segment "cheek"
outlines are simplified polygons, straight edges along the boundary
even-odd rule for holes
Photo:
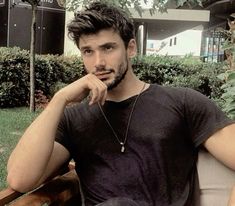
[[[95,67],[93,63],[91,62],[93,61],[84,60],[83,58],[83,62],[86,72],[89,73],[93,72],[93,71]]]
[[[114,54],[109,56],[107,59],[107,63],[108,62],[112,65],[120,65],[120,63],[124,63],[122,62],[126,61],[126,53],[124,52],[118,52]]]

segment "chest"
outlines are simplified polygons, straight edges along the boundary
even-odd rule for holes
[[[108,154],[119,153],[121,147],[120,142],[126,141],[125,147],[134,150],[145,153],[151,149],[155,152],[156,150],[159,152],[163,150],[168,150],[174,152],[186,147],[187,148],[191,148],[191,140],[188,132],[187,125],[181,112],[175,108],[169,107],[162,105],[151,105],[153,104],[146,105],[140,104],[143,106],[133,112],[131,119],[130,116],[130,109],[122,110],[124,109],[109,110],[105,110],[105,114],[108,120],[108,122],[101,113],[94,118],[90,118],[85,122],[83,123],[84,127],[74,125],[71,135],[71,139],[76,151],[80,151],[81,155],[92,152],[96,153],[98,152],[103,154],[108,153]],[[129,122],[129,128],[128,125],[128,120]]]

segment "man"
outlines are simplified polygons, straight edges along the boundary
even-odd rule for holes
[[[212,102],[202,95],[190,89],[164,87],[157,85],[150,85],[139,80],[133,72],[130,59],[136,55],[136,43],[134,37],[134,28],[131,20],[116,8],[100,3],[92,3],[86,10],[79,12],[68,26],[69,33],[79,48],[86,70],[88,74],[57,92],[47,107],[29,127],[24,134],[9,158],[8,167],[8,183],[14,189],[21,191],[27,191],[40,184],[54,171],[72,158],[76,161],[76,171],[80,178],[86,206],[97,205],[112,205],[167,206],[171,205],[180,206],[194,205],[194,189],[197,184],[196,165],[198,149],[202,145],[218,159],[231,168],[235,170],[235,140],[234,136],[235,126]],[[66,106],[72,102],[72,106]]]

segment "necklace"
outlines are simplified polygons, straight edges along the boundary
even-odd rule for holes
[[[104,112],[100,104],[98,103],[99,108],[105,120],[109,126],[113,134],[121,146],[121,153],[124,153],[125,151],[125,144],[127,140],[129,130],[132,117],[132,115],[134,111],[137,101],[139,98],[145,87],[146,83],[145,82],[142,88],[139,93],[135,99],[130,113],[128,119],[125,135],[123,140],[122,142],[113,128],[110,122]]]

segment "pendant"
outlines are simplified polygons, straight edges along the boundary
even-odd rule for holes
[[[121,148],[121,153],[124,153],[125,149],[124,144],[123,142],[120,142]]]

